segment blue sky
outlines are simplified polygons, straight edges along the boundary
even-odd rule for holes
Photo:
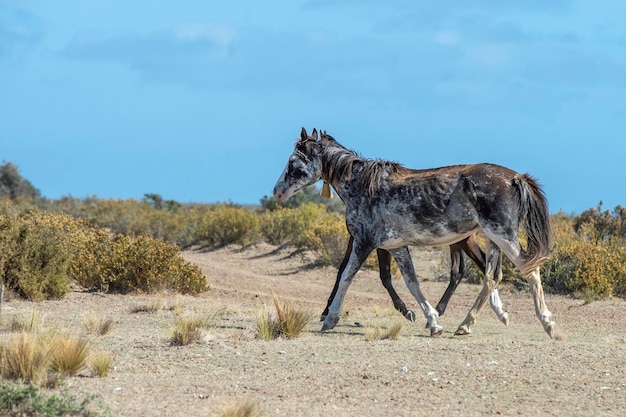
[[[13,162],[45,197],[142,198],[146,192],[183,202],[217,202],[256,203],[271,192],[302,127],[325,129],[343,144],[367,157],[390,159],[416,169],[461,163],[492,162],[535,175],[544,186],[552,212],[578,213],[603,201],[605,209],[624,204],[626,141],[626,1],[527,0],[518,2],[495,0],[459,0],[443,2],[410,0],[230,1],[127,1],[1,0],[0,5],[0,160]]]

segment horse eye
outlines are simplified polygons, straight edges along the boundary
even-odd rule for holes
[[[294,166],[295,165],[291,164],[289,165],[288,174],[289,176],[297,181],[301,179],[306,176],[306,173],[302,168]]]

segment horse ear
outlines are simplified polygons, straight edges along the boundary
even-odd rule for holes
[[[305,128],[303,127],[302,126],[301,135],[301,140],[306,140],[308,137],[308,135]]]
[[[325,145],[329,143],[329,136],[328,136],[326,131],[325,130],[321,132],[321,143]]]
[[[318,133],[316,129],[314,128],[312,132],[311,137],[313,140],[317,141],[318,137]]]

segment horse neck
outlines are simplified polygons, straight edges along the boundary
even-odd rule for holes
[[[363,194],[361,184],[363,160],[354,153],[340,146],[336,146],[325,150],[322,156],[322,179],[333,187],[339,196],[346,204],[357,195]]]

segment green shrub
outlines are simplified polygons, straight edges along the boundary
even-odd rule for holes
[[[197,242],[204,246],[212,247],[216,246],[220,247],[232,244],[239,244],[244,246],[252,242],[256,236],[258,216],[251,212],[242,208],[231,205],[217,205],[205,213],[201,220],[197,230]]]
[[[77,218],[83,218],[87,220],[93,225],[109,230],[113,235],[120,234],[131,236],[146,235],[185,247],[195,243],[197,227],[203,215],[208,211],[210,206],[205,204],[181,204],[171,200],[163,201],[158,195],[148,194],[143,201],[114,199],[100,199],[96,197],[81,199],[70,197],[63,197],[58,200],[47,200],[44,208],[51,211],[59,211]]]
[[[79,236],[83,225],[69,216],[61,214],[36,211],[20,213],[6,206],[0,209],[0,275],[9,290],[24,298],[35,301],[53,298],[61,298],[70,291],[68,272],[73,257],[81,244]]]
[[[160,241],[147,236],[132,237],[119,235],[110,240],[103,231],[95,231],[90,237],[89,245],[84,248],[74,265],[72,270],[73,275],[82,286],[106,292],[123,293],[152,293],[167,290],[188,294],[196,294],[210,289],[199,267],[184,260],[180,255],[180,250],[177,246]]]
[[[570,218],[558,218],[553,225],[553,230],[555,234],[555,250],[550,258],[542,268],[542,274],[544,282],[549,290],[560,293],[573,293],[588,299],[600,299],[608,297],[614,293],[623,295],[624,288],[626,281],[626,253],[620,241],[616,238],[606,241],[589,239],[594,225],[586,223],[578,226],[578,233],[575,232]]]
[[[338,266],[341,262],[345,254],[349,238],[344,219],[339,215],[335,213],[329,213],[321,218],[306,231],[302,234],[302,240],[306,240],[306,246],[310,249],[315,251],[320,256],[320,262],[324,265],[331,265]]]
[[[5,416],[75,416],[92,417],[110,415],[108,408],[100,403],[95,396],[89,396],[80,401],[65,389],[58,394],[48,393],[31,384],[24,385],[5,382],[0,385],[0,415]]]

